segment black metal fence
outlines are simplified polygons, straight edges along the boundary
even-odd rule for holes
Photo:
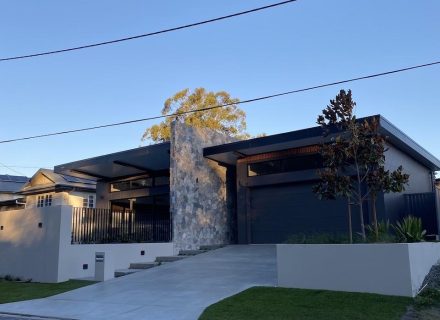
[[[429,192],[427,193],[405,194],[405,198],[406,214],[410,214],[414,216],[420,217],[422,220],[423,226],[427,231],[428,234],[438,234],[436,204],[435,192]]]
[[[171,242],[171,221],[152,213],[147,214],[128,210],[116,212],[108,209],[90,208],[73,208],[72,219],[72,225],[71,244],[93,244],[116,243],[125,243],[142,242],[146,243],[157,242]]]

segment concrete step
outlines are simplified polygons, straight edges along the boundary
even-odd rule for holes
[[[179,256],[192,256],[207,252],[207,250],[180,250],[179,252]]]
[[[170,262],[172,262],[184,259],[188,256],[159,256],[158,258],[157,256],[155,261],[159,263]]]
[[[127,275],[141,271],[146,270],[144,269],[117,269],[116,271],[115,269],[114,275],[115,277],[119,277]]]
[[[137,263],[130,263],[129,269],[148,269],[154,267],[158,265],[158,263],[154,262],[149,262],[147,263],[143,262],[139,262]]]
[[[206,250],[204,251],[215,250],[223,247],[226,245],[220,244],[216,245],[201,245],[199,248],[199,250]]]

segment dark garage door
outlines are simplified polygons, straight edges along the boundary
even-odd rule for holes
[[[300,184],[276,185],[254,188],[250,189],[250,193],[251,243],[284,243],[289,235],[300,233],[319,232],[345,233],[347,229],[347,208],[345,200],[319,200],[312,190],[313,183],[302,183]]]

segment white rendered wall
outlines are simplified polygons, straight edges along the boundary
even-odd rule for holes
[[[278,286],[285,287],[311,289],[318,289],[353,292],[363,292],[414,297],[420,288],[424,278],[432,267],[440,258],[440,243],[415,243],[413,244],[363,244],[341,245],[299,245],[281,244],[277,245],[277,258]]]
[[[431,267],[435,264],[439,262],[440,258],[440,243],[431,243],[427,242],[425,243],[416,243],[408,245],[409,253],[409,258],[411,274],[412,282],[412,292],[417,293],[425,277],[428,273]]]
[[[94,266],[95,252],[106,252],[106,262],[111,264],[114,269],[127,268],[131,262],[153,262],[157,256],[173,254],[173,243],[134,243],[110,244],[71,245],[71,224],[72,206],[52,206],[54,207],[37,208],[10,211],[0,213],[0,226],[4,226],[0,233],[0,275],[8,275],[17,276],[27,279],[31,278],[37,282],[60,282],[75,278],[90,277],[94,276]],[[83,264],[87,264],[88,268],[83,271]],[[38,227],[38,222],[42,222],[42,228]],[[145,250],[145,255],[141,255],[141,250]]]
[[[105,252],[106,263],[109,263],[113,269],[128,268],[130,263],[143,262],[153,262],[157,256],[162,256],[173,255],[173,243],[132,243],[110,244],[90,244],[72,245],[70,236],[71,232],[71,212],[62,212],[61,225],[60,256],[59,261],[59,281],[64,281],[73,278],[81,278],[94,276],[94,264],[96,252]],[[88,269],[83,271],[83,264],[88,264]],[[141,250],[145,250],[145,255],[141,255]]]
[[[51,207],[6,211],[0,213],[0,226],[3,226],[3,230],[0,230],[0,275],[7,275],[18,276],[36,281],[49,282],[57,282],[58,274],[58,266],[59,246],[61,211],[66,209],[59,206]],[[38,227],[38,223],[42,223],[42,228]]]

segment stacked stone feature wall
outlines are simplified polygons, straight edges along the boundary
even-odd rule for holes
[[[232,138],[206,129],[190,127],[180,122],[173,122],[172,129],[170,164],[170,207],[173,223],[173,240],[176,252],[183,249],[196,249],[201,245],[228,244],[234,241],[234,223],[235,210],[233,189],[235,181],[229,181],[232,172],[227,173],[227,169],[213,161],[203,157],[203,148],[236,141]]]

